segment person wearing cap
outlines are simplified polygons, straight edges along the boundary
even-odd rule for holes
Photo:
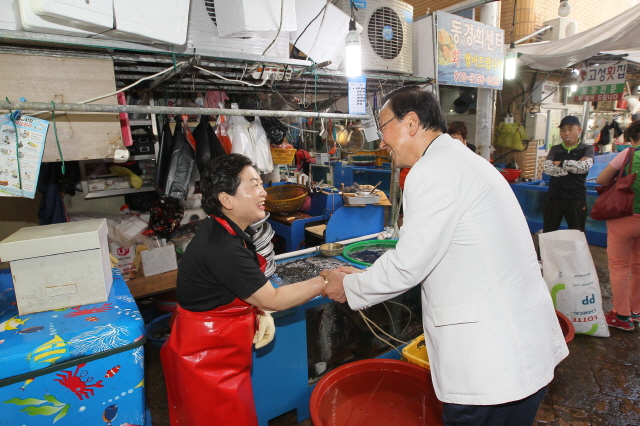
[[[550,176],[548,196],[544,211],[543,232],[550,232],[558,230],[564,216],[569,229],[576,229],[584,232],[587,214],[586,203],[586,177],[593,164],[594,150],[593,146],[580,141],[580,135],[582,131],[579,119],[574,116],[565,116],[559,125],[560,131],[561,143],[551,147],[544,163],[544,173]]]

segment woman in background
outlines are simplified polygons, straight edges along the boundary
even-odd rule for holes
[[[467,141],[468,130],[466,126],[463,122],[459,121],[454,121],[449,123],[448,127],[447,132],[452,138],[460,140],[461,142],[475,153],[476,153],[476,146],[472,144],[468,144]]]
[[[634,331],[634,322],[640,322],[640,179],[636,178],[632,188],[634,192],[634,215],[607,221],[607,251],[612,293],[613,310],[605,315],[608,326],[626,331]],[[607,185],[613,181],[621,168],[626,167],[627,174],[640,172],[640,121],[635,121],[630,124],[625,131],[625,140],[629,140],[632,146],[617,155],[598,176],[596,183],[600,185]],[[629,170],[629,162],[626,161],[630,149],[633,156],[631,170]]]

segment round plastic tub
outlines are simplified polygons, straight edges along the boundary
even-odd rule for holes
[[[432,384],[429,370],[407,362],[384,359],[372,359],[353,362],[339,367],[325,375],[318,383],[313,391],[310,401],[310,413],[314,426],[428,426],[443,425],[442,416],[442,404],[436,397]]]
[[[505,169],[501,171],[501,173],[505,178],[508,182],[514,182],[520,175],[522,171],[521,169]]]
[[[354,243],[346,246],[343,252],[343,256],[352,262],[362,265],[366,266],[370,266],[373,264],[358,259],[353,256],[356,253],[369,248],[374,248],[385,247],[391,249],[395,248],[398,240],[368,240]]]
[[[574,340],[575,334],[575,330],[574,326],[568,317],[556,310],[556,314],[565,339],[566,344],[570,344]]]

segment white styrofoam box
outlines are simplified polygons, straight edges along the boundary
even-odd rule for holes
[[[0,29],[15,30],[23,30],[20,22],[20,17],[19,0],[0,0],[0,9],[3,13],[0,13]]]
[[[297,30],[290,33],[290,42],[312,59],[318,64],[331,59],[332,63],[328,68],[336,70],[344,58],[344,52],[345,38],[349,30],[350,17],[336,6],[323,0],[295,0]],[[326,4],[327,10],[319,13]]]
[[[274,36],[279,31],[296,31],[296,9],[295,0],[215,0],[215,9],[219,35],[223,37],[249,37],[256,36],[255,32],[260,32],[263,37]],[[282,14],[282,26],[280,24]]]
[[[89,36],[105,30],[102,26],[87,24],[76,26],[70,21],[58,18],[46,16],[41,16],[34,13],[30,6],[30,0],[19,0],[19,4],[20,20],[22,28],[27,31],[41,32],[68,35],[77,36]]]
[[[113,0],[113,4],[116,24],[115,29],[105,33],[108,37],[133,40],[153,40],[178,45],[185,45],[187,32],[190,0]]]
[[[271,44],[273,37],[253,37],[245,39],[226,38],[221,38],[218,33],[218,29],[214,21],[215,13],[207,10],[204,0],[191,0],[189,15],[189,22],[187,34],[187,43],[183,50],[190,48],[202,51],[216,51],[262,55],[265,49]],[[288,32],[282,30],[277,39],[265,54],[265,56],[280,58],[289,58],[289,37]],[[182,49],[176,49],[177,52]]]
[[[145,276],[151,276],[177,269],[177,263],[175,249],[174,245],[172,243],[168,243],[167,245],[150,250],[145,250],[140,252],[143,272]]]
[[[324,164],[329,162],[329,154],[327,153],[317,153],[315,157],[316,157],[316,164]]]
[[[113,7],[112,0],[95,0],[91,1],[85,0],[29,0],[28,5],[32,12],[46,19],[48,17],[61,19],[70,22],[70,26],[78,27],[87,26],[102,28],[102,30],[108,30],[113,28]]]
[[[113,280],[110,262],[106,219],[82,221],[23,228],[11,235],[0,243],[0,260],[9,261],[20,315],[87,304],[99,303],[107,301]]]

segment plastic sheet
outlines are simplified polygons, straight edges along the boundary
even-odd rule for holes
[[[164,184],[166,181],[166,175],[168,171],[171,158],[171,147],[173,139],[173,135],[172,135],[168,117],[165,115],[163,118],[163,124],[157,161],[157,167],[156,176],[154,184],[155,187],[164,190]]]
[[[211,116],[202,116],[200,122],[193,132],[193,136],[196,143],[196,150],[195,154],[196,164],[201,175],[203,173],[205,165],[209,160],[226,154],[209,121]]]

